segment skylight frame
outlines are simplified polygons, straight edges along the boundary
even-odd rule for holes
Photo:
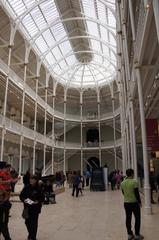
[[[47,30],[49,34],[56,41],[67,36],[67,34],[65,30],[62,22],[56,25],[51,26],[36,39],[35,42],[33,41],[35,36],[37,32],[50,25],[51,21],[50,18],[52,14],[48,12],[51,8],[53,2],[53,0],[47,1],[49,4],[49,8],[46,7],[46,2],[45,0],[41,0],[37,1],[30,0],[31,4],[27,2],[27,6],[25,0],[5,0],[7,1],[2,0],[6,6],[10,6],[10,11],[14,12],[14,19],[17,19],[17,22],[22,29],[30,43],[33,43],[33,47],[38,51],[38,54],[43,55],[50,47],[48,39]],[[108,16],[106,24],[110,26],[111,30],[115,35],[115,30],[116,24],[114,20],[113,9],[115,12],[115,4],[112,2],[116,0],[82,0],[81,3],[84,11],[81,13],[84,15],[89,15],[85,9],[85,5],[87,2],[87,8],[92,10],[91,16],[93,18],[97,18],[98,22],[89,21],[89,25],[87,20],[85,21],[89,31],[90,27],[88,26],[90,25],[94,26],[94,30],[96,27],[96,32],[94,32],[94,35],[99,38],[102,38],[103,34],[104,34],[102,29],[104,29],[101,15],[106,15],[106,8],[108,12]],[[73,58],[73,55],[67,56],[67,52],[61,48],[59,43],[56,48],[62,54],[57,57],[54,49],[43,58],[44,63],[51,72],[57,76],[60,76],[58,72],[54,72],[52,65],[54,64],[63,56],[65,59],[58,63],[59,64],[55,67],[60,69],[67,68],[69,69],[70,64],[76,65],[76,57]],[[108,54],[109,59],[116,64],[116,60],[114,55],[112,51],[110,51],[110,47],[107,47],[100,42],[98,42],[92,38],[90,41],[94,52],[94,56],[96,56],[96,49],[100,50],[101,52],[96,59],[102,58],[102,62],[98,62],[101,64],[106,64],[106,61],[103,56]],[[114,41],[114,51],[116,51],[114,36],[109,32],[108,28],[104,31],[107,32],[107,42]],[[56,21],[60,17],[58,11],[54,7],[53,15]],[[31,28],[25,26],[28,17],[28,21],[34,21],[30,26]],[[115,68],[110,64],[109,72],[112,67],[113,80],[114,78]],[[37,12],[39,17],[40,23],[36,21],[34,14],[37,15]],[[56,28],[59,34],[57,40],[54,31]],[[10,2],[15,3],[16,9],[14,10]],[[22,9],[19,9],[19,3],[23,6]],[[70,44],[70,51],[74,52]],[[90,6],[90,2],[93,3],[92,8]],[[84,87],[84,81],[80,84]],[[66,61],[68,57],[71,61]],[[103,10],[100,13],[100,7]],[[25,17],[25,12],[28,13]],[[21,18],[22,22],[19,22]],[[61,31],[59,29],[61,25]],[[106,65],[104,69],[107,69]],[[49,16],[48,21],[47,16]],[[63,82],[64,79],[60,81]],[[100,82],[100,78],[98,81]]]

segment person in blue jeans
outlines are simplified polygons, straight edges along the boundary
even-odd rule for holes
[[[132,239],[139,240],[140,240],[144,238],[140,233],[141,219],[141,210],[140,212],[141,205],[141,201],[139,192],[138,187],[138,183],[134,178],[134,170],[130,168],[126,170],[126,177],[122,183],[121,184],[122,194],[123,192],[124,198],[124,205],[126,216],[126,225],[128,236],[128,240],[134,240]],[[134,215],[135,219],[135,237],[134,235],[131,226],[132,213]]]

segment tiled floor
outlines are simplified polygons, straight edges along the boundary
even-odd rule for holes
[[[71,196],[71,191],[69,188],[63,193],[56,196],[57,204],[53,205],[47,205],[43,206],[39,221],[38,240],[125,240],[127,237],[125,226],[125,214],[123,208],[122,195],[120,191],[92,192],[88,190],[84,191],[84,195],[77,198]],[[143,206],[142,213],[142,233],[145,237],[145,240],[159,240],[159,205],[157,204],[153,206],[154,215],[145,215]],[[12,240],[25,240],[27,235],[27,234],[23,219],[21,218],[22,204],[16,201],[13,205],[11,212],[10,224],[9,224]]]

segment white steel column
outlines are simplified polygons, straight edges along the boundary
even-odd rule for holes
[[[116,132],[115,117],[114,106],[114,102],[115,100],[113,96],[112,99],[112,104],[113,118],[113,128],[114,142],[114,157],[115,169],[117,169],[118,165],[117,164],[116,149]]]
[[[10,70],[11,58],[12,48],[14,44],[14,39],[16,31],[16,27],[14,23],[12,21],[11,23],[11,27],[10,40],[8,48],[9,49],[8,56],[7,73],[6,80],[5,93],[4,98],[3,115],[3,122],[2,120],[3,127],[2,131],[1,146],[1,150],[0,161],[3,161],[4,145],[4,140],[6,131],[5,126],[5,121],[7,106],[8,92],[9,78]]]
[[[23,141],[24,137],[23,136],[23,129],[24,119],[24,115],[25,99],[25,91],[26,77],[27,63],[24,63],[24,76],[23,91],[22,103],[21,118],[21,129],[20,144],[20,148],[19,163],[19,175],[21,175],[22,169],[22,155]]]
[[[66,109],[67,95],[67,91],[65,91],[64,94],[64,163],[63,170],[65,176],[66,174]]]
[[[100,168],[102,165],[102,161],[101,146],[101,123],[100,119],[101,121],[100,108],[100,97],[99,88],[97,91],[97,97],[98,111],[98,122],[99,136],[99,158]]]
[[[28,47],[26,43],[25,59],[24,66],[24,75],[23,92],[22,103],[21,118],[21,129],[20,144],[20,149],[19,164],[19,175],[21,175],[22,169],[22,154],[23,142],[24,136],[23,138],[23,133],[24,117],[25,105],[25,101],[26,91],[25,93],[26,87],[26,77],[27,71],[28,59],[30,51],[29,45]]]
[[[43,147],[43,174],[45,177],[46,173],[46,142]]]
[[[153,3],[153,7],[155,19],[156,25],[157,34],[158,40],[158,44],[159,42],[159,1],[158,0],[154,0],[152,1]]]
[[[129,123],[126,119],[126,139],[127,153],[127,165],[129,169],[131,166],[131,162],[130,149],[130,145],[129,130]]]
[[[37,119],[37,104],[38,90],[38,78],[37,76],[35,80],[36,82],[36,90],[35,88],[36,94],[35,108],[34,117],[34,139],[33,154],[33,167],[32,171],[33,169],[33,174],[35,174],[35,165],[36,165],[35,163],[36,159],[35,161],[36,155],[35,157],[36,153],[36,133]]]
[[[139,68],[136,68],[137,86],[138,86],[139,104],[140,111],[141,125],[142,144],[143,152],[143,158],[144,176],[144,190],[145,206],[145,210],[146,214],[151,214],[152,212],[151,202],[150,193],[149,175],[149,168],[148,159],[147,146],[146,133],[145,118],[144,107],[142,91],[141,78],[140,72]]]
[[[122,88],[120,83],[120,98],[119,96],[120,104],[120,114],[121,128],[121,132],[122,144],[121,149],[122,147],[122,170],[124,175],[125,175],[126,169],[126,162],[125,153],[125,149],[124,134],[124,119],[123,104],[123,100],[124,100],[122,96]],[[118,79],[120,79],[120,75],[119,74]]]
[[[7,73],[6,81],[5,92],[4,100],[3,113],[3,127],[2,132],[1,147],[1,152],[0,161],[3,161],[4,145],[4,140],[6,131],[5,126],[5,121],[6,113],[7,103],[8,93],[9,77],[10,69],[11,57],[12,47],[14,46],[10,45],[8,46],[9,50],[8,58]]]
[[[133,153],[134,169],[134,174],[135,172],[134,176],[136,180],[137,178],[138,169],[137,166],[137,156],[136,143],[135,130],[134,115],[134,111],[133,102],[131,98],[130,101],[130,116],[132,129],[132,133],[133,149]]]
[[[134,169],[134,158],[133,143],[133,135],[132,130],[133,132],[132,127],[131,115],[130,110],[130,105],[128,102],[128,115],[129,129],[130,134],[129,135],[130,149],[131,159],[130,163],[130,167]]]
[[[52,147],[52,154],[51,167],[51,174],[54,174],[54,147]]]
[[[81,133],[80,131],[81,135],[81,174],[83,177],[83,92],[80,92],[80,125],[81,123],[80,127]]]
[[[47,108],[46,110],[47,106],[47,90],[48,86],[47,81],[48,83],[47,79],[48,81],[47,77],[49,76],[46,76],[46,80],[45,93],[45,106],[44,121],[44,138],[45,140],[44,149],[43,164],[43,172],[45,176],[46,172],[46,126],[47,120],[46,122],[47,116]]]
[[[52,123],[52,140],[53,144],[52,149],[52,174],[54,174],[54,155],[55,141],[54,126],[54,116],[55,102],[55,95],[53,95],[53,108]]]

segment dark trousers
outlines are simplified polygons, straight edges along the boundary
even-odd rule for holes
[[[135,235],[139,235],[140,234],[140,230],[141,218],[140,207],[138,203],[137,202],[135,203],[124,203],[124,206],[126,214],[126,223],[127,233],[130,235],[134,234],[133,233],[131,227],[132,213],[134,214],[135,220]]]
[[[29,240],[36,240],[37,231],[38,227],[38,221],[39,213],[37,213],[31,212],[33,213],[29,213],[29,218],[25,220],[25,223],[29,234],[28,237]]]
[[[90,177],[86,178],[86,186],[89,186],[89,178]]]
[[[8,228],[9,213],[9,209],[0,209],[0,234],[2,233],[5,240],[11,240]]]
[[[73,197],[76,190],[76,197],[78,197],[79,191],[79,190],[78,186],[73,184],[73,188],[72,195]]]

